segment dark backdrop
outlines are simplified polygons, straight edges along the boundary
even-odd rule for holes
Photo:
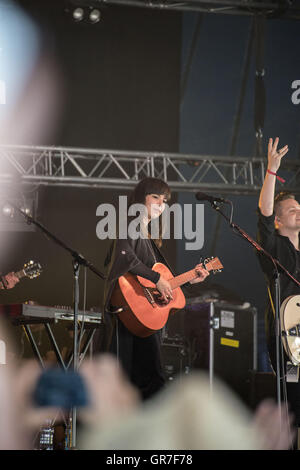
[[[64,13],[64,3],[60,1],[43,2],[21,1],[28,11],[32,11],[45,35],[45,45],[55,56],[64,77],[65,103],[56,135],[51,141],[40,143],[69,146],[141,150],[175,151],[226,155],[230,153],[234,119],[237,108],[251,18],[226,15],[204,15],[193,56],[184,95],[180,95],[180,79],[185,73],[194,31],[199,16],[195,13],[168,12],[134,8],[106,7],[102,12],[102,21],[96,25],[76,24]],[[219,225],[217,216],[208,205],[205,210],[205,244],[200,253],[186,252],[182,241],[167,243],[164,248],[167,257],[179,272],[189,269],[200,256],[219,255],[225,266],[224,272],[210,281],[218,284],[221,291],[228,289],[233,296],[249,302],[259,310],[259,325],[260,369],[267,369],[263,321],[266,293],[264,280],[252,249],[234,235],[222,220]],[[299,107],[291,102],[292,82],[300,76],[299,22],[277,18],[267,20],[264,56],[265,60],[266,112],[263,132],[265,149],[268,136],[280,136],[282,144],[290,144],[289,158],[299,159]],[[9,233],[1,232],[1,268],[3,272],[14,269],[31,257],[43,263],[44,273],[38,280],[21,282],[13,291],[2,293],[2,303],[32,299],[44,304],[72,304],[72,267],[70,257],[39,233]],[[39,190],[39,219],[59,237],[86,256],[100,269],[109,243],[96,240],[96,207],[103,202],[117,202],[118,191],[65,188],[44,188]],[[249,156],[253,155],[255,147],[254,112],[254,58],[252,55],[235,154]],[[256,230],[257,196],[231,196],[235,209],[235,221],[254,237]],[[103,283],[91,273],[88,278],[88,306],[101,306]],[[195,203],[194,195],[181,193],[179,200],[183,203]]]
[[[75,23],[63,12],[63,1],[42,2],[27,1],[22,3],[26,11],[32,13],[43,35],[45,47],[55,58],[64,79],[64,106],[57,133],[51,142],[39,142],[45,144],[89,148],[101,148],[139,150],[159,150],[178,151],[179,125],[181,14],[156,12],[150,10],[112,7],[104,9],[101,22],[93,25]],[[38,279],[21,281],[14,289],[1,295],[1,303],[22,302],[32,300],[44,305],[62,305],[71,306],[73,301],[73,281],[72,260],[66,252],[39,232],[7,232],[1,231],[0,265],[3,273],[20,268],[30,258],[42,263],[43,273]],[[102,271],[104,259],[110,240],[100,241],[96,235],[96,207],[103,202],[117,204],[119,194],[117,190],[82,189],[74,188],[32,187],[25,190],[39,193],[38,220],[73,249],[77,250]],[[87,306],[101,309],[104,282],[88,271],[87,278]],[[176,244],[170,241],[164,248],[165,255],[176,265]],[[80,270],[80,306],[83,307],[84,291],[84,271]]]
[[[256,138],[254,123],[255,113],[255,47],[250,55],[248,72],[244,75],[252,18],[232,15],[201,15],[194,13],[186,13],[183,18],[182,55],[182,76],[188,77],[181,99],[180,130],[180,151],[184,153],[192,152],[198,154],[229,155],[233,148],[233,155],[250,157],[255,156]],[[269,137],[280,136],[280,146],[289,145],[289,152],[285,158],[299,160],[300,124],[299,115],[300,105],[295,105],[292,101],[292,82],[300,77],[300,22],[296,20],[287,20],[283,18],[268,18],[265,23],[265,31],[261,53],[263,58],[265,92],[266,90],[265,115],[263,121],[263,158],[267,159],[267,144]],[[264,314],[267,297],[266,284],[253,249],[230,230],[225,220],[205,203],[205,245],[198,256],[219,256],[224,265],[224,272],[209,279],[221,296],[251,303],[258,310],[258,342],[259,360],[258,365],[260,370],[270,370],[266,350],[264,327]],[[234,221],[255,238],[257,219],[256,212],[259,194],[251,196],[226,194],[224,197],[231,199],[234,207]],[[195,252],[184,252],[182,244],[178,244],[178,269],[183,270],[194,261]],[[193,194],[181,194],[179,199],[181,203],[196,203]],[[235,129],[238,107],[242,102],[239,124]],[[236,146],[231,145],[236,130]],[[245,84],[244,95],[241,95],[243,79]],[[189,74],[185,74],[190,63]],[[198,24],[198,34],[194,36]]]
[[[181,12],[160,12],[149,9],[109,6],[101,6],[101,22],[94,24],[73,21],[69,2],[57,0],[39,3],[33,0],[24,0],[20,2],[42,28],[45,47],[54,54],[63,76],[65,105],[61,122],[53,144],[69,146],[123,149],[177,151],[179,143],[179,110],[181,43]]]

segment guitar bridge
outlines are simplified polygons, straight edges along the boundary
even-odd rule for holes
[[[147,299],[152,306],[153,308],[157,305],[165,305],[161,297],[161,295],[159,291],[157,291],[157,289],[148,287],[150,288],[143,287],[144,294]]]
[[[153,295],[151,291],[152,289],[144,287],[143,288],[144,294],[149,303],[154,307],[155,301]]]

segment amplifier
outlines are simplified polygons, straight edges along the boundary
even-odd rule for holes
[[[211,380],[216,377],[222,380],[248,404],[250,399],[251,389],[251,374],[257,370],[257,311],[247,303],[243,305],[234,305],[224,302],[204,302],[198,303],[196,299],[189,299],[188,303],[177,319],[184,334],[185,339],[189,345],[192,369],[207,369]],[[170,324],[171,329],[174,325]]]
[[[188,343],[179,335],[172,337],[168,336],[167,332],[163,332],[161,344],[161,354],[162,362],[167,380],[172,381],[176,376],[189,373],[190,369],[190,361]]]

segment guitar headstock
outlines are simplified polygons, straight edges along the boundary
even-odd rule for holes
[[[31,279],[38,277],[42,271],[42,268],[40,264],[35,262],[31,260],[28,263],[24,264],[23,271],[25,276]]]
[[[204,266],[207,271],[212,271],[214,275],[215,274],[218,272],[220,272],[223,270],[223,266],[218,257],[213,257],[209,258],[206,258],[203,263]]]

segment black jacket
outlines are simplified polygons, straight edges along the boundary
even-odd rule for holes
[[[156,284],[158,282],[160,275],[151,269],[156,262],[161,262],[168,266],[172,273],[173,272],[163,255],[154,242],[150,239],[139,238],[135,240],[128,238],[126,239],[117,239],[113,241],[105,261],[105,265],[107,268],[107,279],[104,288],[104,304],[103,308],[104,312],[107,312],[109,308],[109,303],[113,289],[118,278],[128,272],[138,275],[150,280]]]
[[[276,229],[274,224],[275,218],[274,214],[268,217],[262,215],[258,207],[258,227],[257,240],[260,245],[276,259],[280,262],[284,268],[288,270],[293,277],[300,281],[300,252],[296,250],[294,246],[291,242],[288,237],[280,235]],[[284,272],[280,272],[280,285],[281,303],[290,295],[300,294],[300,288]],[[270,292],[274,303],[275,296],[274,293],[274,265],[266,256],[259,254],[258,256],[261,267],[265,275]],[[275,320],[273,310],[269,299],[269,305],[267,309],[265,318],[267,339],[268,340],[275,335]]]

